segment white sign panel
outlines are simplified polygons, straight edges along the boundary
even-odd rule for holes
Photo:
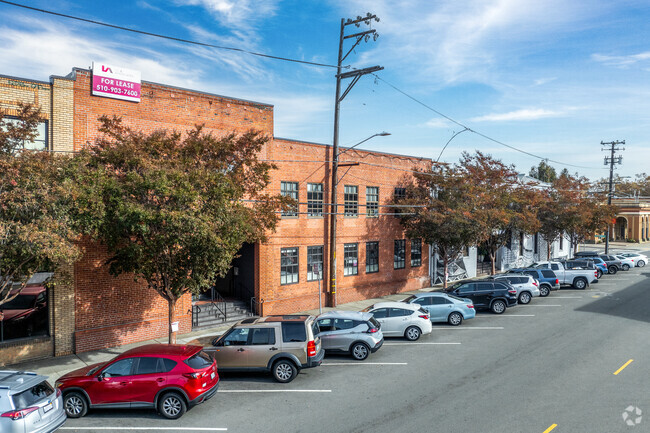
[[[92,95],[112,98],[136,102],[140,102],[141,88],[141,72],[106,64],[93,62],[92,69]]]

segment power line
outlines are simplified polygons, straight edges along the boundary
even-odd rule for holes
[[[437,110],[407,93],[375,74],[373,74],[375,78],[381,81],[403,95],[420,105],[444,118],[449,121],[465,129],[462,132],[468,131],[488,140],[521,153],[538,159],[552,162],[560,165],[577,168],[590,169],[596,169],[595,167],[581,166],[567,163],[543,157],[507,144],[477,131]],[[451,138],[454,138],[457,134],[456,134]]]
[[[4,0],[0,0],[0,3],[6,4],[34,11],[52,15],[84,22],[107,27],[130,32],[160,38],[201,46],[218,49],[239,52],[256,56],[266,58],[316,66],[334,68],[338,68],[338,66],[328,64],[306,61],[261,53],[254,52],[239,48],[222,46],[211,44],[185,39],[149,32],[134,29],[98,21],[60,13],[48,10],[33,7]],[[347,69],[351,66],[341,66]]]

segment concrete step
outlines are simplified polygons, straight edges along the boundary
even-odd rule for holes
[[[192,330],[196,330],[215,327],[220,326],[229,326],[241,320],[251,317],[250,315],[246,314],[239,314],[231,316],[229,314],[227,322],[221,318],[217,319],[203,320],[199,320],[198,325],[193,327]]]

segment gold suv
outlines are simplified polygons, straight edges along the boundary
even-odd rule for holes
[[[226,333],[212,341],[212,346],[204,349],[216,359],[219,372],[238,371],[260,371],[271,372],[278,382],[287,383],[293,380],[302,368],[310,368],[320,365],[324,356],[320,341],[318,324],[313,316],[307,315],[287,315],[245,319],[232,326]]]

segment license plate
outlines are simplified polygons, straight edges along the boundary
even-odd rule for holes
[[[53,405],[54,404],[51,403],[47,404],[47,405],[43,407],[43,412],[46,413],[53,409]]]
[[[213,371],[211,374],[211,379],[214,379],[215,378],[215,374]]]

